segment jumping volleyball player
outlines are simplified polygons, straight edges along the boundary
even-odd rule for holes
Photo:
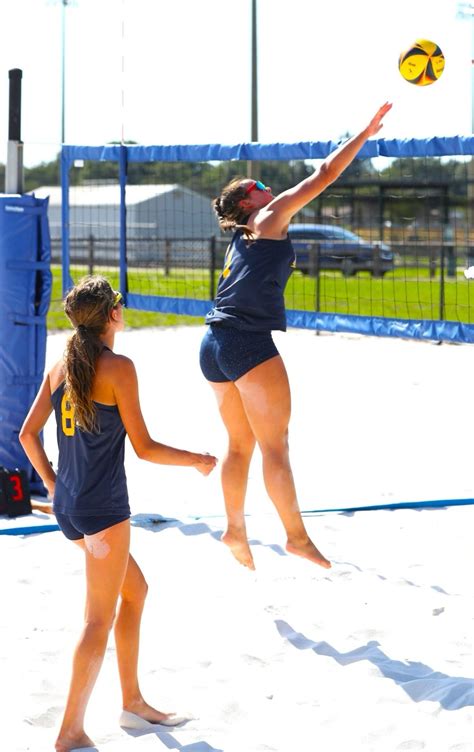
[[[174,725],[184,719],[157,710],[146,703],[140,691],[137,674],[140,624],[147,586],[142,572],[129,552],[130,530],[130,511],[124,466],[124,441],[127,434],[138,457],[154,463],[195,467],[202,475],[209,475],[216,463],[216,457],[176,449],[157,442],[150,437],[140,409],[136,371],[133,362],[128,358],[113,352],[115,334],[124,328],[121,294],[114,291],[104,277],[94,276],[86,278],[70,291],[65,300],[65,311],[74,328],[63,359],[54,366],[46,377],[21,430],[20,440],[25,451],[54,500],[54,510],[59,525],[66,537],[79,545],[85,553],[87,591],[84,628],[74,654],[72,677],[64,716],[55,747],[57,752],[93,746],[83,727],[85,711],[102,663],[119,596],[120,603],[114,629],[119,672],[123,698],[123,711],[120,722],[123,727],[139,727],[147,722]],[[40,433],[53,409],[56,417],[59,452],[58,473],[53,472],[40,440]]]
[[[393,105],[386,103],[377,112],[365,129],[335,150],[312,175],[277,196],[260,181],[242,178],[232,180],[213,203],[222,230],[232,230],[234,234],[226,254],[214,306],[205,319],[209,327],[201,343],[200,362],[202,371],[214,391],[222,419],[227,430],[229,442],[226,456],[222,464],[222,485],[228,523],[222,538],[240,563],[254,570],[254,565],[246,534],[244,504],[250,461],[257,441],[263,455],[263,472],[266,489],[278,512],[287,534],[286,550],[327,568],[332,566],[309,538],[300,513],[289,459],[288,438],[291,399],[286,369],[272,339],[271,330],[286,330],[284,290],[295,263],[295,256],[288,234],[288,227],[292,217],[333,182],[353,160],[367,139],[377,134],[382,127],[382,120]]]

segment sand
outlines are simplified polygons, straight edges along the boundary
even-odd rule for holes
[[[473,498],[470,394],[474,351],[467,347],[291,331],[274,337],[286,361],[294,394],[290,440],[294,472],[308,530],[334,565],[329,572],[285,553],[283,530],[261,484],[259,455],[252,462],[247,509],[249,534],[257,569],[253,573],[239,566],[219,539],[224,524],[218,473],[204,479],[191,469],[160,468],[137,460],[128,446],[126,464],[133,511],[132,551],[145,573],[150,589],[143,623],[140,674],[146,699],[161,709],[191,716],[181,728],[158,727],[143,733],[122,730],[117,723],[121,708],[112,637],[90,705],[86,729],[100,751],[177,749],[187,752],[341,752],[393,752],[397,751],[462,752],[473,751],[472,505],[418,510],[310,513],[316,509],[340,509],[363,504]],[[5,752],[51,751],[63,709],[73,648],[80,631],[84,597],[82,554],[58,532],[24,536],[0,536],[3,605],[0,620],[0,714]],[[134,358],[139,374],[143,411],[153,437],[176,446],[222,455],[226,441],[209,388],[200,375],[196,356],[202,329],[182,328],[126,332],[117,339],[117,348]],[[61,334],[48,337],[48,365],[60,355],[66,338]],[[47,452],[55,460],[54,429],[50,424],[44,434]]]

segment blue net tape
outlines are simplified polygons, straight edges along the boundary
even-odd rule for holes
[[[311,141],[291,143],[246,143],[234,144],[166,145],[96,146],[64,145],[62,149],[63,159],[71,164],[75,159],[106,161],[119,161],[125,147],[128,162],[156,161],[161,162],[195,162],[241,160],[256,160],[323,159],[335,149],[341,142],[328,141],[316,142]],[[474,136],[454,136],[452,137],[436,137],[425,139],[383,139],[369,140],[359,152],[358,159],[373,158],[381,156],[394,158],[407,157],[418,157],[467,156],[474,155]]]

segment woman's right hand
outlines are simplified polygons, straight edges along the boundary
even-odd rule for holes
[[[367,130],[368,137],[374,136],[380,131],[383,126],[382,120],[392,107],[392,103],[387,102],[380,107],[375,115],[370,122],[366,130]]]
[[[207,453],[202,454],[195,454],[196,459],[193,465],[200,473],[206,476],[210,474],[215,467],[217,463],[217,458]]]

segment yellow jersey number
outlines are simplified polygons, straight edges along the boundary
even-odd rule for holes
[[[62,429],[63,433],[67,436],[73,436],[75,432],[74,408],[66,394],[64,394],[61,403],[61,417]]]
[[[225,255],[224,266],[222,274],[223,278],[227,278],[229,275],[231,271],[231,265],[233,254],[233,250],[229,244]]]

